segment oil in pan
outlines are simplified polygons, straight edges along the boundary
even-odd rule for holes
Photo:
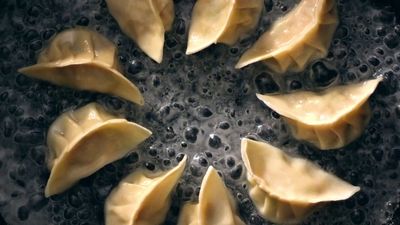
[[[172,169],[184,155],[188,155],[188,165],[174,193],[172,206],[164,224],[175,224],[182,204],[187,201],[197,201],[202,179],[210,165],[220,171],[225,182],[238,204],[240,215],[247,224],[269,224],[257,212],[249,197],[244,166],[240,154],[240,138],[245,136],[267,141],[280,148],[313,161],[326,170],[361,188],[360,192],[346,201],[330,204],[306,219],[305,224],[352,224],[391,225],[400,224],[400,186],[399,171],[400,149],[399,119],[400,115],[398,77],[400,73],[400,27],[395,16],[400,14],[398,1],[359,0],[349,1],[337,0],[340,20],[327,57],[313,63],[302,72],[274,78],[259,62],[237,71],[234,67],[240,57],[275,20],[292,9],[299,0],[266,0],[262,18],[256,31],[233,46],[217,44],[192,55],[185,56],[191,13],[195,1],[174,0],[176,16],[171,31],[166,33],[163,62],[158,64],[145,55],[119,28],[103,0],[34,0],[30,1],[2,0],[0,6],[0,224],[16,225],[31,224],[104,224],[104,202],[112,188],[131,171],[140,168],[152,171]],[[111,111],[152,130],[153,136],[128,156],[103,168],[62,194],[45,199],[43,191],[49,175],[45,162],[47,129],[61,113],[94,101],[100,103]],[[318,151],[292,138],[287,127],[280,116],[266,107],[256,98],[255,93],[290,92],[296,90],[315,90],[369,79],[381,73],[384,79],[370,100],[372,119],[362,136],[350,145],[335,151]],[[142,92],[146,103],[142,108],[115,97],[61,87],[29,78],[17,72],[18,68],[35,63],[38,54],[55,34],[74,26],[86,26],[97,31],[116,43],[124,73]]]

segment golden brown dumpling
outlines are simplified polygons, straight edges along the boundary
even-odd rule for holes
[[[333,87],[320,92],[300,91],[288,94],[276,95],[265,95],[257,94],[257,97],[273,110],[282,115],[288,124],[293,135],[296,139],[306,141],[323,150],[340,148],[352,142],[360,136],[369,122],[371,111],[367,100],[374,91],[382,78],[377,79],[366,81],[360,83]]]
[[[120,73],[120,68],[117,56],[117,50],[114,44],[99,33],[83,28],[72,28],[64,31],[60,33],[53,39],[48,47],[40,53],[37,64],[19,69],[19,72],[31,77],[47,81],[57,85],[64,86],[81,90],[85,90],[115,95],[143,106],[144,101],[139,89]]]
[[[161,64],[163,56],[164,36],[165,32],[171,29],[174,18],[174,9],[173,0],[106,0],[109,11],[118,23],[122,31],[128,36],[135,41],[140,48],[150,57],[157,62]]]
[[[82,178],[89,176],[104,166],[123,157],[135,147],[145,140],[151,135],[151,131],[135,123],[130,122],[125,119],[119,118],[107,112],[99,105],[95,103],[91,103],[76,110],[72,110],[64,113],[53,122],[49,129],[47,137],[47,142],[49,150],[48,167],[51,171],[50,176],[45,189],[45,195],[49,196],[60,193],[69,188]]]
[[[230,45],[234,44],[237,40],[250,31],[254,29],[258,22],[263,8],[263,0],[197,0],[192,13],[192,19],[189,32],[188,45],[186,52],[189,55],[197,52],[215,43],[224,43]]]
[[[241,68],[247,65],[260,61],[265,62],[269,69],[275,73],[296,72],[301,72],[312,61],[326,56],[333,36],[338,23],[338,18],[336,4],[336,0],[301,0],[301,2],[290,12],[275,22],[270,29],[262,35],[252,47],[243,54],[235,68]]]
[[[178,222],[178,225],[244,225],[241,219],[237,216],[236,207],[233,199],[217,172],[213,167],[209,167],[203,179],[199,197],[199,201],[197,204],[193,203],[186,203],[181,210]]]
[[[186,155],[183,160],[174,168],[167,172],[164,172],[160,174],[151,174],[145,171],[134,172],[123,179],[115,189],[110,194],[106,201],[105,208],[105,225],[159,225],[163,223],[169,209],[171,202],[171,194],[183,172],[186,164]]]
[[[299,223],[316,209],[327,202],[344,200],[349,198],[361,189],[352,185],[325,171],[307,160],[289,156],[282,151],[266,143],[255,141],[248,139],[242,139],[241,148],[242,157],[247,171],[247,178],[249,182],[249,195],[261,215],[266,219],[275,223],[282,224]]]

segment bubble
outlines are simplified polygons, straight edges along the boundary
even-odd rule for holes
[[[378,66],[380,64],[380,60],[376,57],[374,56],[372,56],[368,58],[368,62],[373,66]]]
[[[68,195],[68,201],[69,205],[70,205],[75,208],[78,208],[83,205],[83,202],[82,201],[76,194],[72,193]]]
[[[302,86],[301,82],[297,81],[298,80],[294,80],[290,82],[290,89],[292,90],[296,90],[302,88]]]
[[[240,178],[242,174],[243,170],[243,166],[240,164],[236,165],[230,172],[230,175],[232,179],[236,179],[235,180]]]
[[[220,138],[220,137],[215,134],[210,134],[208,141],[208,145],[211,147],[216,149],[220,147],[222,143],[221,139]]]
[[[378,148],[372,150],[372,154],[375,160],[377,161],[381,161],[383,156],[383,150],[382,150]]]
[[[350,215],[351,220],[353,223],[354,224],[361,224],[365,219],[365,215],[363,211],[361,210],[355,209],[355,211],[354,209]]]
[[[219,123],[219,128],[224,129],[222,130],[226,130],[230,128],[230,126],[228,122],[224,121],[224,122]]]
[[[185,154],[181,153],[180,153],[176,156],[176,160],[179,162],[182,161],[183,157],[184,159]]]
[[[270,74],[264,72],[256,76],[256,77],[254,81],[257,88],[258,92],[262,94],[266,93],[270,93],[277,92],[279,89],[279,87],[272,78]]]
[[[5,117],[3,120],[3,133],[4,137],[11,137],[11,134],[12,136],[15,130],[15,126],[13,122],[10,117]]]
[[[29,210],[26,206],[22,206],[18,208],[18,218],[22,221],[24,221],[28,219],[29,218],[29,214],[30,214]]]
[[[136,60],[132,60],[129,64],[128,69],[128,73],[132,74],[133,75],[134,75],[142,71],[144,68],[143,64],[140,61]]]
[[[200,116],[206,118],[210,117],[214,114],[213,113],[208,107],[201,106],[197,108],[197,111]]]
[[[257,128],[257,135],[263,139],[269,142],[275,141],[277,139],[277,135],[276,135],[274,130],[271,126],[267,125],[259,125]]]
[[[89,24],[89,19],[87,17],[83,16],[77,21],[77,25],[82,26],[88,26]]]
[[[318,63],[313,64],[312,69],[313,74],[312,72],[313,79],[319,87],[320,86],[327,86],[333,82],[337,77],[338,73],[334,70],[328,68],[325,64],[321,62],[316,62]]]
[[[155,170],[155,165],[154,164],[150,162],[146,162],[145,165],[146,169],[150,170],[151,171]]]
[[[385,36],[383,40],[384,40],[385,45],[390,49],[393,49],[397,47],[399,43],[398,38],[398,37],[392,34],[389,34]]]
[[[199,132],[198,128],[194,127],[190,127],[186,128],[186,129],[184,134],[185,138],[188,142],[195,143],[197,139],[197,136]]]

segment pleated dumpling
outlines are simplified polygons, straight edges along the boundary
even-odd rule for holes
[[[120,73],[120,68],[117,54],[117,50],[114,44],[99,33],[83,28],[72,28],[64,31],[60,33],[53,39],[48,47],[40,53],[37,64],[19,69],[19,72],[34,78],[44,80],[57,85],[73,88],[115,95],[143,106],[144,101],[139,89]]]
[[[312,61],[326,56],[333,36],[335,32],[338,22],[338,18],[336,4],[335,0],[301,0],[301,2],[290,12],[275,22],[270,29],[261,36],[252,47],[243,54],[235,68],[241,68],[247,65],[260,61],[265,62],[269,69],[274,72],[282,74],[288,71],[293,72],[301,72]]]
[[[139,47],[150,57],[157,62],[161,64],[163,56],[164,36],[165,32],[171,29],[174,18],[174,7],[173,0],[106,0],[109,11],[115,19],[124,33],[136,42]]]
[[[244,224],[237,214],[235,203],[233,198],[226,187],[223,181],[219,176],[217,172],[213,167],[209,167],[203,179],[199,196],[199,201],[197,204],[193,203],[186,203],[181,210],[177,225],[244,225]]]
[[[47,142],[49,150],[48,167],[51,171],[50,176],[45,189],[45,195],[48,196],[61,193],[73,185],[78,181],[94,173],[105,165],[121,158],[131,151],[135,147],[145,140],[151,135],[151,131],[137,124],[115,116],[107,112],[99,105],[95,103],[91,103],[83,107],[63,113],[60,117],[56,119],[50,127],[47,136]]]
[[[188,45],[186,52],[189,55],[197,52],[215,43],[224,43],[230,45],[234,44],[238,39],[242,38],[245,34],[254,29],[258,22],[263,8],[264,0],[197,0],[192,13],[192,18],[189,32]]]
[[[296,139],[306,141],[323,150],[340,148],[352,142],[360,136],[369,122],[371,115],[371,111],[368,102],[368,98],[374,91],[381,80],[381,78],[370,80],[359,83],[333,87],[320,92],[300,91],[292,93],[279,95],[265,95],[257,94],[257,97],[273,110],[282,115],[284,119],[289,125],[291,132]]]
[[[249,195],[261,215],[266,219],[275,223],[282,224],[299,223],[319,207],[327,202],[344,200],[349,198],[361,189],[352,185],[331,174],[328,173],[312,163],[304,159],[296,158],[289,156],[282,151],[266,143],[243,138],[241,144],[241,151],[243,161],[247,170],[247,178],[249,182]]]
[[[105,225],[160,225],[164,221],[171,204],[171,195],[184,170],[186,163],[186,155],[181,162],[175,167],[169,171],[159,174],[150,174],[144,171],[135,172],[129,175],[120,182],[118,186],[114,189],[108,197],[105,204]]]

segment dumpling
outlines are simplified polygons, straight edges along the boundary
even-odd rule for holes
[[[236,207],[233,198],[225,186],[223,181],[219,176],[217,172],[213,167],[209,167],[202,182],[199,198],[199,202],[197,204],[193,203],[186,203],[181,210],[177,225],[245,225],[236,213]]]
[[[53,39],[48,47],[40,53],[37,64],[19,69],[19,72],[31,77],[47,81],[54,84],[82,90],[86,90],[115,95],[143,106],[144,101],[139,89],[120,73],[120,67],[117,56],[117,50],[114,44],[99,33],[83,28],[75,28],[66,30],[60,33]]]
[[[171,194],[174,189],[184,170],[186,163],[186,155],[181,162],[174,168],[167,172],[163,172],[162,174],[150,174],[143,171],[135,172],[129,175],[121,181],[117,187],[113,190],[107,199],[105,205],[105,225],[159,225],[163,223],[169,209],[171,202]]]
[[[300,91],[292,93],[279,95],[265,95],[257,94],[257,97],[273,110],[282,115],[284,119],[289,125],[291,132],[296,139],[306,141],[323,150],[340,148],[352,142],[360,136],[369,122],[371,115],[371,111],[367,100],[374,91],[382,78],[377,79],[366,81],[360,83],[333,87],[320,92]]]
[[[61,193],[72,186],[81,179],[91,175],[104,166],[123,157],[135,147],[145,140],[151,135],[151,131],[135,123],[130,122],[125,119],[119,118],[107,112],[99,105],[95,103],[91,103],[78,109],[65,112],[58,118],[53,123],[50,127],[47,136],[47,142],[49,150],[48,167],[51,171],[49,179],[46,186],[45,193],[47,197],[52,195]]]
[[[230,45],[234,44],[238,39],[242,38],[245,34],[254,29],[258,22],[263,8],[264,0],[197,0],[192,13],[192,19],[189,32],[188,43],[186,54],[193,54],[215,43],[224,43]]]
[[[361,189],[352,185],[325,171],[307,160],[289,156],[282,151],[266,143],[243,138],[241,144],[241,150],[242,158],[247,169],[247,178],[249,182],[249,195],[261,215],[266,219],[275,223],[282,224],[299,223],[315,210],[327,202],[344,200],[349,198]]]
[[[106,0],[108,8],[110,13],[115,19],[124,33],[136,42],[139,47],[150,57],[157,62],[161,64],[163,56],[164,36],[165,32],[171,29],[174,18],[174,9],[173,0]]]
[[[265,62],[269,69],[274,72],[281,74],[288,71],[293,72],[301,72],[311,62],[315,60],[326,56],[333,36],[338,24],[338,18],[336,4],[335,0],[302,0],[293,10],[275,22],[270,29],[261,36],[252,47],[243,54],[235,68],[241,68],[247,65],[260,61]]]

